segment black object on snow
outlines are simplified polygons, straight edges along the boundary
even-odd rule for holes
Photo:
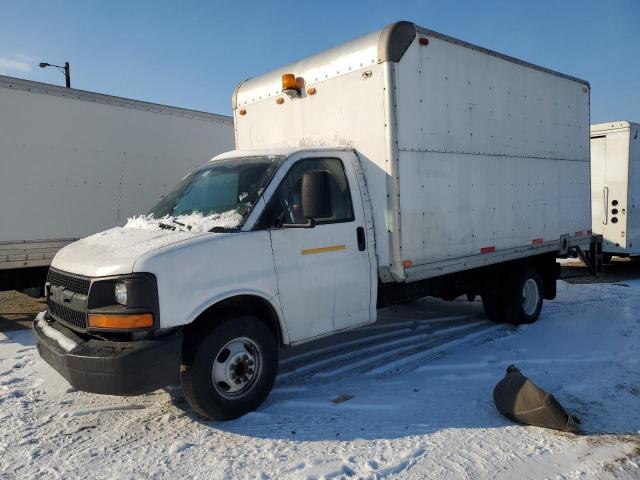
[[[504,416],[519,423],[543,427],[569,432],[576,432],[580,423],[579,419],[573,415],[568,414],[555,397],[537,386],[525,376],[521,372],[516,366],[510,365],[505,376],[496,386],[494,390],[494,401],[497,408]]]

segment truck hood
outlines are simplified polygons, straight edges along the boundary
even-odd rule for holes
[[[126,227],[118,227],[95,234],[70,244],[61,249],[54,258],[51,267],[71,273],[92,277],[126,274],[133,272],[135,262],[144,255],[170,245],[206,235],[218,235],[213,233],[203,232],[179,231],[164,230],[158,227],[154,228],[134,228]]]

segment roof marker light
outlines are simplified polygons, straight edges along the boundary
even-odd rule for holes
[[[296,78],[294,74],[288,73],[286,73],[282,75],[282,90],[283,92],[287,90],[293,89],[297,89],[296,80]]]
[[[289,73],[282,74],[282,92],[288,95],[289,97],[296,98],[300,97],[301,92],[305,85],[305,80],[301,77],[297,77],[293,74]]]

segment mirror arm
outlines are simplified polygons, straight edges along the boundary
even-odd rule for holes
[[[285,223],[281,224],[281,228],[314,228],[316,224],[314,219],[312,218],[308,218],[306,223],[302,224],[287,224]]]

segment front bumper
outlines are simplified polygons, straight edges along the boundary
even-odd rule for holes
[[[94,339],[84,341],[67,328],[54,321],[48,325],[75,342],[77,346],[70,351],[64,350],[57,341],[44,334],[35,320],[32,327],[37,343],[37,348],[41,357],[56,370],[76,389],[93,393],[115,395],[135,395],[148,393],[164,386],[178,384],[183,336],[181,332],[173,333],[163,337],[131,342],[116,342]]]

